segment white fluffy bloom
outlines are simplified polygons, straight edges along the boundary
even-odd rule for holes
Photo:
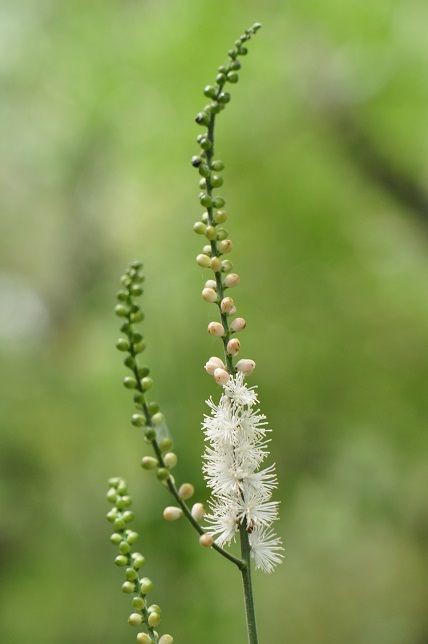
[[[266,436],[269,431],[265,416],[257,409],[258,399],[255,387],[248,388],[244,380],[244,374],[239,372],[223,386],[223,393],[217,405],[210,399],[207,403],[211,411],[210,415],[206,415],[202,424],[207,444],[204,455],[204,475],[212,493],[210,504],[210,512],[206,516],[207,530],[216,537],[216,543],[222,546],[230,544],[234,539],[241,523],[245,522],[248,530],[252,556],[257,567],[269,573],[282,559],[281,539],[275,535],[271,526],[278,517],[278,503],[271,500],[272,490],[277,487],[277,482],[274,465],[260,469],[262,463],[268,454]]]

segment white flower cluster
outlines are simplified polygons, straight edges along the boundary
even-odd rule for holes
[[[252,556],[257,567],[268,573],[272,572],[275,566],[281,562],[283,549],[280,538],[276,536],[271,526],[278,517],[278,503],[270,500],[272,491],[277,485],[274,465],[260,469],[262,463],[268,455],[266,434],[270,431],[266,426],[266,417],[257,409],[258,399],[254,387],[248,388],[244,381],[244,374],[239,372],[224,384],[222,397],[217,405],[210,399],[207,403],[211,409],[211,414],[205,416],[202,426],[208,443],[204,455],[204,472],[207,483],[211,490],[210,513],[206,516],[207,528],[220,546],[230,543],[235,537],[241,523],[246,520]]]

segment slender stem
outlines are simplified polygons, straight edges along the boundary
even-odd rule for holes
[[[245,604],[248,635],[249,644],[258,644],[258,640],[256,624],[255,610],[252,586],[251,572],[250,553],[251,551],[247,529],[246,521],[244,520],[240,527],[241,553],[242,558],[247,564],[246,568],[241,570],[243,584]]]

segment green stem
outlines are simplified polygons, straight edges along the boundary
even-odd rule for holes
[[[246,521],[244,520],[240,527],[241,553],[242,559],[247,563],[246,568],[241,570],[243,584],[245,604],[248,635],[248,640],[249,644],[258,644],[258,640],[256,624],[255,610],[252,586],[250,554],[251,550],[248,535]]]

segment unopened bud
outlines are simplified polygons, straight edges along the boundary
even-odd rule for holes
[[[224,239],[226,240],[221,240],[218,244],[218,248],[219,252],[223,254],[226,253],[230,252],[232,249],[232,241],[229,239]]]
[[[220,358],[216,357],[211,357],[207,363],[205,365],[205,369],[209,375],[214,375],[214,372],[216,368],[225,369],[225,366],[223,362]]]
[[[224,385],[229,381],[230,375],[225,369],[217,368],[214,372],[214,379],[216,380],[217,384]]]
[[[233,287],[239,284],[240,280],[240,278],[238,274],[234,273],[229,273],[225,278],[224,280],[225,286],[229,287]]]
[[[152,582],[149,578],[145,577],[141,579],[140,584],[140,591],[143,595],[147,594],[151,591],[153,587],[153,583]]]
[[[225,333],[223,325],[221,323],[214,321],[213,321],[209,323],[208,327],[208,331],[210,335],[221,337]]]
[[[244,329],[246,326],[246,320],[243,318],[237,317],[239,318],[236,318],[231,322],[230,327],[233,331],[237,332]]]
[[[145,632],[141,632],[137,634],[137,640],[138,644],[152,644],[152,640],[150,636],[146,633]]]
[[[216,290],[217,288],[217,284],[215,280],[207,280],[205,283],[205,288],[212,288],[210,289]]]
[[[168,634],[165,634],[161,636],[159,640],[159,644],[173,644],[174,640],[172,636]]]
[[[167,521],[175,521],[181,518],[181,517],[183,513],[181,509],[181,508],[173,506],[168,506],[164,509],[163,514],[163,518]]]
[[[247,375],[251,374],[254,370],[256,365],[254,361],[250,359],[240,359],[236,365],[236,369],[246,375]]]
[[[234,300],[230,297],[226,297],[222,299],[221,304],[221,310],[223,313],[227,313],[229,314],[236,310],[235,307]]]
[[[199,254],[198,256],[197,254],[196,260],[199,266],[207,268],[211,265],[210,264],[211,260],[209,256],[204,254]]]
[[[217,300],[217,294],[215,290],[211,288],[204,288],[202,291],[202,298],[206,301],[212,303],[216,302]]]
[[[212,546],[214,542],[213,536],[209,533],[205,533],[200,536],[199,541],[200,545],[201,545],[208,548]]]
[[[177,455],[173,452],[167,452],[163,457],[164,464],[170,469],[171,469],[177,465],[178,460]]]
[[[155,627],[156,626],[160,623],[161,619],[160,615],[156,612],[152,612],[148,617],[147,621],[149,626],[151,627]]]
[[[150,470],[156,468],[158,464],[158,462],[156,458],[148,456],[146,456],[142,458],[142,460],[141,465],[143,469],[148,470]]]
[[[139,625],[143,622],[143,618],[141,614],[137,613],[131,613],[128,618],[128,623],[133,626]]]
[[[205,515],[205,508],[203,504],[201,503],[196,503],[192,506],[191,513],[193,518],[197,521],[201,521]]]
[[[222,263],[219,257],[216,256],[212,258],[210,262],[210,268],[215,272],[221,271]]]
[[[178,490],[179,496],[182,500],[187,500],[191,498],[194,494],[195,490],[193,485],[189,483],[183,483]]]
[[[238,338],[233,338],[228,342],[227,347],[227,352],[228,354],[233,356],[237,354],[239,352],[240,348],[240,342]]]

